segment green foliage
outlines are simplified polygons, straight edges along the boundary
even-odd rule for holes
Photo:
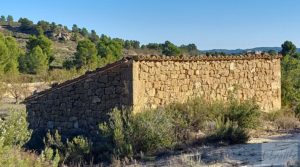
[[[21,18],[17,21],[20,23],[20,29],[23,31],[27,31],[32,29],[33,27],[33,22],[30,20],[26,18]]]
[[[129,157],[133,156],[133,153],[138,153],[141,151],[148,153],[152,153],[156,151],[174,147],[176,140],[174,133],[174,126],[171,118],[165,111],[161,110],[151,110],[139,113],[133,115],[127,110],[122,111],[114,109],[110,114],[110,118],[108,122],[100,124],[99,128],[101,132],[106,138],[106,145],[110,145],[108,149],[113,153],[115,157]]]
[[[99,41],[99,37],[96,32],[95,30],[91,30],[91,34],[90,34],[89,38],[92,42],[97,43]]]
[[[48,38],[43,35],[39,35],[38,37],[32,35],[26,45],[27,51],[26,55],[22,56],[20,56],[19,61],[20,67],[20,71],[32,74],[39,74],[47,72],[48,69],[50,64],[54,59],[53,55],[52,54],[52,42]],[[42,31],[41,34],[43,34]]]
[[[18,45],[16,41],[13,37],[9,37],[11,36],[5,37],[1,32],[0,34],[0,74],[4,74],[8,73],[11,74],[17,74],[18,72],[18,68],[19,64],[18,63],[18,59],[21,54],[21,52]]]
[[[282,74],[281,80],[282,102],[283,105],[291,106],[296,104],[297,105],[300,99],[300,59],[297,59],[288,55],[286,55],[282,60],[281,62]]]
[[[196,132],[201,129],[205,129],[205,128],[207,121],[214,121],[215,118],[223,114],[225,110],[224,104],[220,102],[208,102],[201,98],[194,98],[196,99],[189,100],[185,103],[173,103],[165,107],[166,112],[172,117],[175,128],[174,135],[181,141],[189,141],[189,137],[188,137],[190,132]]]
[[[12,26],[12,25],[14,21],[14,20],[13,16],[9,15],[8,15],[6,20],[7,20],[8,25]]]
[[[297,49],[295,45],[290,41],[286,41],[280,46],[282,47],[281,54],[285,56],[287,55],[291,55],[291,56],[295,55],[295,54],[297,51]]]
[[[3,146],[13,146],[13,145],[22,147],[29,139],[32,132],[28,130],[28,124],[26,120],[26,111],[20,110],[22,111],[16,110],[11,110],[8,116],[5,120],[0,120],[0,137]]]
[[[245,129],[254,129],[258,127],[259,123],[259,119],[261,111],[260,110],[258,105],[253,102],[248,100],[248,101],[239,102],[235,100],[232,100],[229,104],[228,108],[226,109],[229,110],[225,113],[224,117],[230,121],[235,122],[236,122],[239,127]]]
[[[199,50],[198,50],[196,45],[194,44],[190,44],[186,45],[182,45],[179,47],[181,51],[182,52],[190,55],[195,56],[200,54]]]
[[[247,129],[255,129],[259,125],[260,111],[258,106],[255,102],[251,101],[245,101],[239,102],[235,100],[232,100],[227,103],[215,101],[216,102],[208,102],[200,98],[189,100],[185,103],[174,103],[166,107],[166,110],[173,118],[176,131],[174,132],[176,136],[179,140],[188,140],[188,136],[190,132],[196,132],[199,130],[206,131],[208,121],[209,122],[215,122],[215,119],[221,117],[229,121],[236,123],[240,128]],[[209,134],[211,129],[207,129]]]
[[[139,49],[140,47],[140,42],[135,40],[125,40],[124,44],[124,48],[127,49]]]
[[[72,32],[77,33],[79,32],[79,29],[77,25],[75,24],[73,24],[72,28]]]
[[[29,140],[31,133],[28,129],[28,125],[26,119],[26,111],[11,110],[8,116],[3,120],[0,119],[0,166],[7,166],[30,167],[40,167],[44,166],[51,167],[49,166],[55,167],[59,166],[53,161],[49,161],[43,158],[43,156],[39,156],[32,152],[28,152],[24,151],[21,147]]]
[[[78,136],[74,137],[71,141],[67,141],[66,143],[63,143],[61,137],[58,132],[56,130],[53,136],[49,131],[47,134],[45,140],[44,138],[45,147],[43,155],[47,158],[45,159],[49,160],[55,164],[60,164],[63,159],[65,163],[70,164],[78,164],[84,162],[89,162],[92,160],[91,153],[91,143],[87,139],[82,136]]]
[[[45,36],[43,35],[39,35],[38,37],[34,36],[31,36],[29,40],[26,45],[26,47],[29,52],[33,50],[34,48],[38,46],[42,49],[43,53],[47,56],[47,61],[48,59],[49,64],[54,60],[53,58],[52,51],[53,53],[52,48],[52,41]]]
[[[89,40],[81,40],[83,41],[79,41],[77,46],[77,50],[75,54],[75,58],[72,65],[69,62],[68,66],[70,66],[74,65],[78,68],[86,67],[89,69],[94,69],[97,67],[98,63],[97,50],[95,44]],[[66,67],[67,64],[68,63],[64,63]]]
[[[41,158],[42,160],[52,162],[52,166],[54,167],[58,167],[60,163],[61,158],[57,149],[53,149],[49,147],[47,147],[42,151],[41,156]]]
[[[73,162],[74,163],[87,162],[88,160],[91,156],[91,143],[85,138],[81,136],[77,136],[73,138],[71,142],[67,141],[67,151],[66,153],[67,161]]]
[[[58,167],[58,166],[51,162],[46,160],[42,157],[39,156],[34,153],[25,151],[20,148],[16,147],[1,147],[0,145],[0,166],[7,167]]]
[[[162,46],[162,53],[167,56],[176,56],[180,54],[180,49],[175,45],[169,41],[166,41]]]
[[[42,20],[37,22],[37,26],[41,28],[44,32],[52,30],[51,29],[51,24],[49,22]],[[55,29],[54,27],[53,31]]]
[[[99,43],[98,41],[97,47],[98,53],[101,58],[105,58],[108,62],[112,62],[121,58],[122,54],[122,43],[120,43],[120,41],[112,39],[110,37],[103,35],[100,38]]]
[[[87,29],[83,27],[80,32],[80,34],[84,37],[88,37],[89,34]]]
[[[144,46],[142,46],[142,48],[146,48],[154,50],[160,51],[162,47],[162,44],[152,43],[150,43]]]
[[[3,25],[6,23],[6,19],[4,15],[1,15],[0,20],[0,24]]]
[[[109,114],[110,118],[108,122],[103,123],[99,126],[101,134],[105,137],[105,144],[113,155],[120,158],[125,157],[130,157],[134,154],[140,153],[141,151],[150,154],[154,153],[161,150],[170,149],[174,148],[177,145],[189,143],[198,139],[190,135],[199,131],[199,130],[208,133],[210,141],[222,141],[230,144],[246,142],[249,138],[248,130],[256,128],[259,125],[260,111],[256,103],[252,101],[248,101],[238,102],[234,100],[226,103],[224,102],[208,102],[200,98],[188,100],[186,103],[173,103],[163,108],[152,110],[145,110],[145,111],[133,114],[127,110],[120,111],[115,109]],[[209,122],[215,125],[214,127],[210,127]]]
[[[40,47],[41,46],[37,46],[34,48],[28,53],[24,56],[21,56],[19,60],[20,65],[20,69],[25,72],[32,74],[38,74],[45,73],[48,69],[48,60],[47,55],[45,55],[43,51]]]
[[[249,139],[249,135],[245,129],[241,127],[235,122],[229,121],[230,120],[224,121],[224,119],[218,118],[216,122],[216,130],[212,135],[208,137],[208,140],[211,141],[216,142],[216,141],[220,142],[224,142],[230,144],[238,144],[247,142]]]
[[[174,147],[176,143],[176,139],[174,135],[174,126],[172,118],[163,110],[158,109],[151,111],[152,110],[142,112],[134,115],[133,127],[133,131],[132,140],[133,140],[132,144],[136,152],[141,151],[148,153],[152,153],[156,151]]]
[[[267,53],[271,55],[277,55],[279,53],[277,51],[273,50],[269,50]]]
[[[132,145],[131,144],[130,137],[133,131],[131,124],[132,121],[130,117],[132,116],[126,111],[122,111],[115,109],[109,114],[110,117],[108,122],[100,123],[99,128],[101,133],[105,138],[105,146],[107,146],[106,150],[108,150],[117,157],[122,157],[127,156],[129,157],[133,155]]]
[[[44,35],[44,30],[39,26],[35,26],[35,30],[37,35],[40,36],[40,35]]]
[[[60,133],[59,135],[58,131],[55,131],[54,135],[50,135],[52,134],[49,132],[46,134],[46,138],[44,139],[44,143],[46,147],[54,149],[58,149],[60,153],[65,155],[66,153],[66,147],[62,141],[61,138]]]

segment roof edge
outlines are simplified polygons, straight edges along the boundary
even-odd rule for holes
[[[275,55],[271,55],[267,53],[263,53],[261,54],[253,54],[237,55],[233,55],[225,56],[221,55],[213,56],[200,55],[196,56],[189,56],[183,55],[179,56],[175,56],[155,55],[137,55],[131,56],[133,60],[138,61],[217,61],[236,60],[242,60],[261,59],[281,59],[282,57],[283,56],[279,54]]]
[[[112,69],[121,65],[124,63],[125,63],[132,59],[128,57],[123,57],[123,58],[117,61],[102,67],[98,68],[95,69],[97,70],[92,71],[88,71],[84,74],[76,78],[69,80],[68,80],[57,85],[53,86],[50,88],[40,92],[34,94],[26,98],[23,103],[26,103],[38,97],[40,97],[48,93],[58,90],[62,88],[76,83],[93,76],[99,73],[102,73],[108,70]]]

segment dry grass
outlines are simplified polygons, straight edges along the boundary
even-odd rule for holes
[[[49,166],[53,167],[51,163],[44,160],[43,159],[43,158],[32,152],[27,152],[17,147],[10,148],[10,147],[2,148],[1,147],[0,156],[0,167],[51,167]]]

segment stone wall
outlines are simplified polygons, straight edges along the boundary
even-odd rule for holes
[[[43,134],[48,130],[58,130],[60,134],[66,137],[70,137],[78,135],[85,135],[95,142],[99,137],[98,126],[100,122],[106,121],[108,117],[107,113],[111,111],[114,107],[120,108],[124,106],[133,107],[133,112],[138,112],[145,108],[154,108],[168,104],[175,101],[183,102],[192,97],[202,97],[209,100],[227,100],[230,94],[235,95],[238,99],[244,100],[254,98],[259,103],[263,110],[268,111],[279,109],[281,107],[280,56],[259,55],[251,55],[240,57],[236,56],[228,57],[173,57],[137,56],[129,58],[125,58],[112,64],[88,73],[78,78],[65,82],[45,91],[36,94],[26,99],[26,106],[28,114],[29,127],[34,130],[33,137],[42,137],[38,140],[42,141]]]
[[[128,61],[122,61],[114,64],[109,67],[103,67],[106,69],[99,69],[98,71],[87,74],[81,77],[62,84],[40,93],[27,100],[26,106],[28,114],[29,128],[33,129],[35,134],[39,135],[48,130],[53,130],[57,129],[64,137],[79,135],[84,135],[91,138],[97,136],[99,122],[107,119],[107,113],[116,107],[120,108],[123,106],[132,106],[132,64]]]
[[[198,96],[210,100],[227,100],[230,94],[235,96],[239,99],[244,100],[254,98],[264,111],[271,111],[281,108],[281,81],[280,60],[278,57],[266,56],[252,56],[220,58],[196,59],[187,59],[185,60],[164,58],[164,60],[157,59],[141,58],[134,62],[133,68],[134,82],[133,81],[134,89],[134,107],[135,111],[139,111],[146,107],[151,108],[168,104],[175,101],[184,102],[189,98]]]

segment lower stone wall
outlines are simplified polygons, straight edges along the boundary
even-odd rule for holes
[[[231,92],[239,99],[244,100],[254,98],[265,112],[278,109],[281,107],[281,85],[280,81],[281,77],[280,64],[280,59],[261,59],[247,59],[208,61],[187,61],[183,62],[177,61],[153,61],[149,60],[139,61],[135,61],[133,65],[134,84],[134,107],[135,111],[141,111],[144,107],[154,108],[174,102],[174,101],[183,102],[190,98],[199,96],[209,100],[227,100]]]
[[[132,65],[130,62],[126,62],[119,65],[119,66],[108,69],[103,72],[94,72],[90,74],[86,74],[85,79],[76,80],[70,83],[56,89],[55,87],[48,92],[29,100],[26,105],[28,114],[29,128],[34,130],[34,133],[39,131],[44,132],[48,130],[58,130],[60,134],[66,137],[78,135],[84,135],[93,140],[97,139],[98,131],[98,126],[101,121],[106,120],[108,116],[107,113],[116,107],[120,108],[123,106],[132,106]]]

